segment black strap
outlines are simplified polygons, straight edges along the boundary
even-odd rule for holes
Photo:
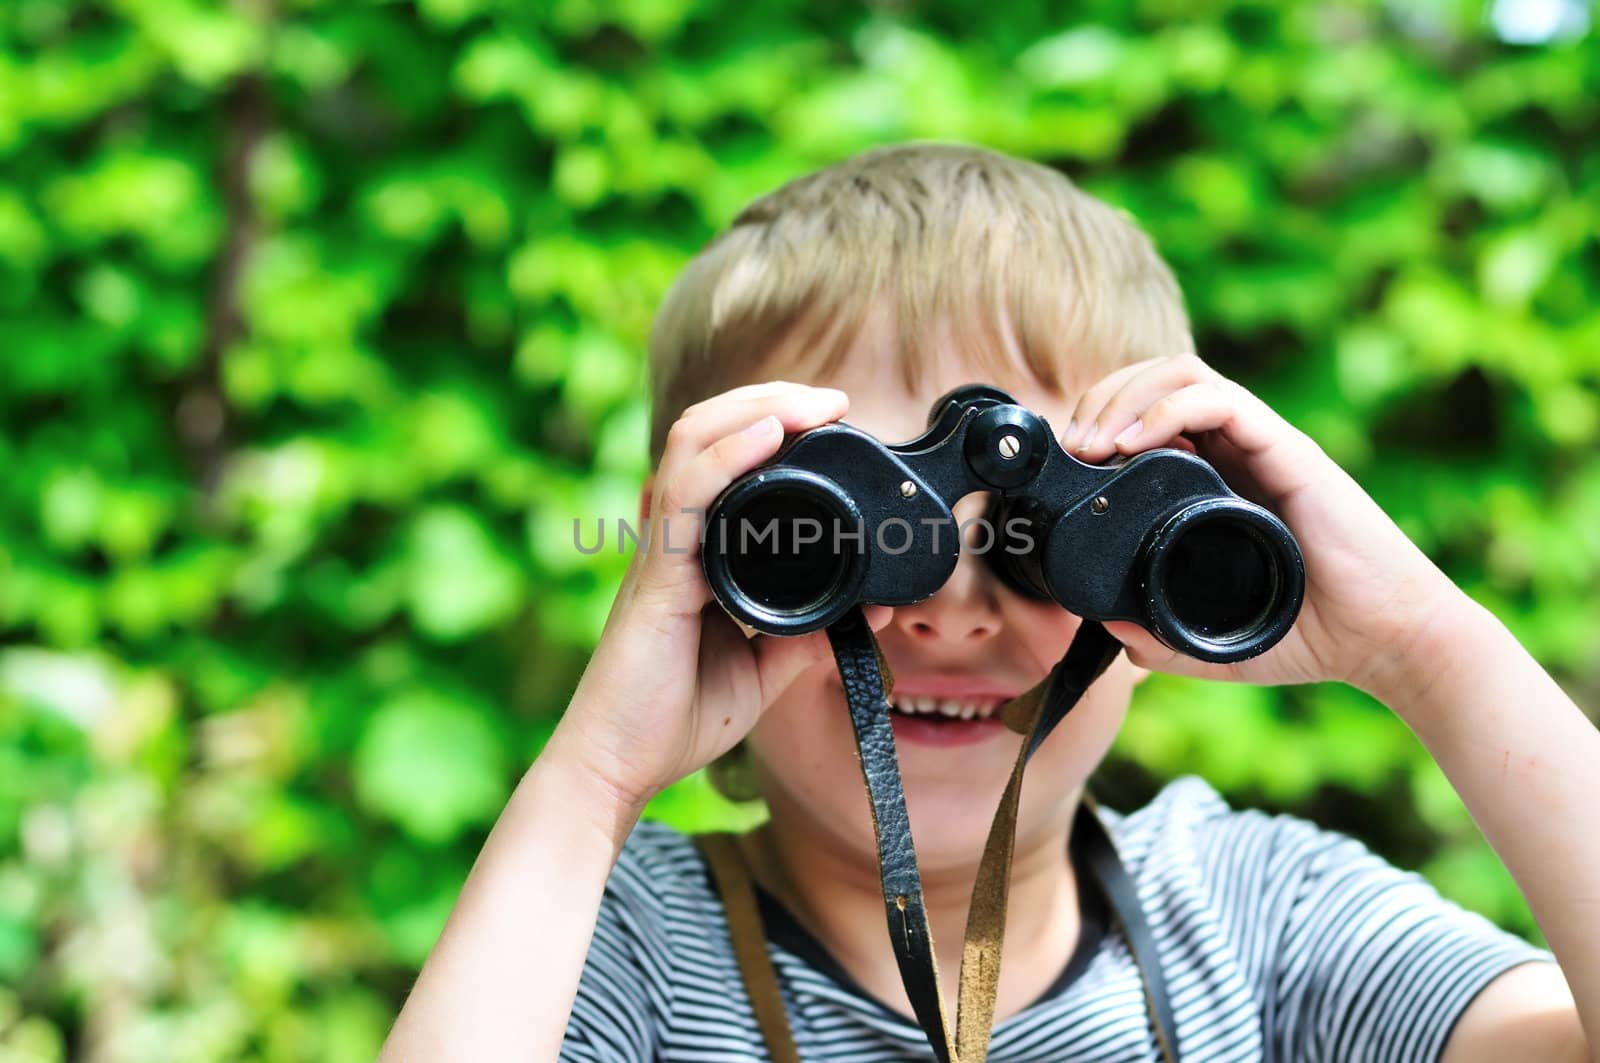
[[[857,607],[827,630],[836,659],[857,743],[878,844],[881,883],[889,931],[901,977],[917,1020],[929,1037],[940,1063],[950,1063],[953,1054],[942,1035],[948,1027],[922,894],[919,871],[913,847],[887,703],[886,678],[892,681],[863,615]]]

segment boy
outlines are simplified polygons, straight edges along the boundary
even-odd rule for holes
[[[1292,818],[1232,812],[1199,779],[1178,780],[1135,814],[1105,816],[1157,943],[1183,1059],[1589,1060],[1600,1035],[1600,841],[1588,815],[1600,802],[1600,734],[1501,626],[1453,586],[1314,443],[1197,359],[1172,275],[1134,225],[1045,168],[968,147],[912,145],[868,152],[761,198],[688,267],[660,313],[652,340],[655,471],[640,507],[677,544],[697,542],[697,516],[728,483],[774,454],[784,436],[842,418],[889,443],[916,436],[933,398],[962,382],[993,382],[1048,419],[1066,447],[1089,463],[1164,445],[1194,446],[1238,491],[1267,505],[1288,523],[1304,550],[1308,592],[1295,630],[1263,657],[1216,667],[1177,657],[1133,624],[1107,625],[1126,649],[1033,757],[1022,794],[990,1060],[1157,1059],[1139,981],[1122,939],[1075,870],[1072,826],[1085,782],[1112,741],[1143,669],[1258,683],[1346,680],[1386,701],[1425,742],[1524,891],[1558,961],[1454,906],[1352,842]],[[596,651],[557,731],[497,823],[385,1047],[389,1059],[758,1060],[769,1058],[730,950],[723,910],[693,843],[660,824],[637,824],[648,797],[741,744],[772,818],[739,844],[762,901],[784,1005],[802,1059],[931,1059],[887,946],[873,834],[838,676],[824,635],[750,639],[711,601],[695,551],[666,551],[658,534],[633,560]],[[1046,675],[1079,624],[1059,607],[1011,594],[969,550],[939,593],[914,606],[865,610],[894,677],[896,743],[946,999],[953,1001],[966,911],[984,837],[1021,739],[984,716]],[[974,719],[941,724],[916,717],[938,699]],[[958,521],[984,512],[976,494],[957,506]]]

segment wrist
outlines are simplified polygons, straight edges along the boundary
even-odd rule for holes
[[[1470,643],[1469,632],[1488,612],[1439,571],[1408,617],[1388,631],[1381,644],[1385,649],[1375,654],[1348,681],[1404,716],[1407,708],[1421,703],[1442,678],[1460,669],[1462,648]]]
[[[618,849],[640,819],[645,806],[654,794],[654,790],[624,782],[603,763],[606,759],[584,745],[581,735],[572,732],[564,719],[554,732],[525,778],[525,783],[536,771],[540,776],[538,787],[551,799],[559,801],[592,826]]]

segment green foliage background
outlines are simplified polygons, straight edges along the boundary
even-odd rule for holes
[[[1098,0],[1065,17],[1044,3],[621,0],[201,3],[196,0],[14,0],[0,7],[0,793],[0,1060],[370,1059],[500,805],[553,726],[595,640],[626,559],[571,549],[574,515],[633,515],[647,450],[642,347],[652,310],[678,267],[752,196],[862,147],[915,136],[973,141],[1052,163],[1141,219],[1179,272],[1207,356],[1313,434],[1466,589],[1493,608],[1586,705],[1600,701],[1600,45],[1593,34],[1526,48],[1497,41],[1479,4]],[[1504,924],[1532,933],[1527,910],[1437,769],[1387,710],[1344,688],[1255,690],[1155,679],[1141,694],[1101,786],[1112,804],[1136,804],[1175,773],[1200,772],[1239,803],[1291,810],[1353,833]],[[653,811],[689,828],[741,819],[694,778],[664,795]]]

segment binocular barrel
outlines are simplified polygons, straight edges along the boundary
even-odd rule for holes
[[[1067,568],[1076,556],[1078,566],[1094,566],[1096,541],[1088,536],[1070,542],[1071,529],[1059,526],[1054,535],[1044,526],[1042,550],[990,552],[986,556],[997,575],[1013,589],[1036,598],[1053,600],[1089,620],[1132,620],[1153,633],[1166,645],[1193,658],[1214,661],[1244,660],[1267,650],[1284,636],[1295,620],[1303,592],[1303,572],[1297,544],[1282,522],[1263,508],[1233,496],[1186,501],[1146,525],[1125,577],[1112,566]],[[1000,522],[1017,519],[1004,500],[991,510]],[[1105,557],[1120,557],[1121,551],[1113,542]],[[1115,539],[1126,533],[1118,528],[1105,538]],[[1112,608],[1103,603],[1120,598]]]

